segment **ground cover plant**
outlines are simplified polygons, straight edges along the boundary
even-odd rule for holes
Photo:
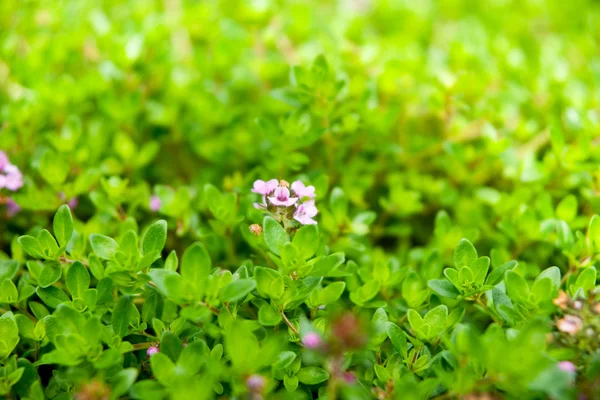
[[[97,0],[0,1],[0,399],[374,399],[600,399],[600,298],[596,265],[600,257],[600,3],[588,0],[395,1],[391,0],[287,1]]]

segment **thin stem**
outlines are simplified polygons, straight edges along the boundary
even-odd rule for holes
[[[283,319],[286,324],[295,334],[299,336],[299,332],[298,329],[289,321],[282,308],[281,313],[281,315]]]

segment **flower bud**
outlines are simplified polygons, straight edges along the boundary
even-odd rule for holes
[[[264,390],[266,383],[266,381],[264,377],[260,375],[255,374],[250,376],[246,379],[246,384],[248,391],[255,394],[262,393]]]
[[[279,186],[285,187],[288,188],[290,187],[290,184],[286,181],[282,179],[279,182]]]
[[[309,332],[302,338],[302,342],[305,347],[309,349],[316,349],[320,347],[322,343],[322,339],[321,339],[320,335],[314,332]]]
[[[150,357],[154,354],[159,353],[159,348],[155,346],[152,346],[147,349],[147,356]]]
[[[582,321],[579,317],[571,315],[565,315],[565,317],[557,321],[556,325],[559,331],[573,335],[577,333],[581,329],[582,325]]]
[[[568,361],[562,361],[558,363],[558,368],[563,371],[566,372],[571,373],[575,373],[576,371],[576,367],[572,362]]]
[[[261,226],[258,224],[251,224],[249,227],[250,232],[254,235],[257,236],[261,236],[263,230]]]

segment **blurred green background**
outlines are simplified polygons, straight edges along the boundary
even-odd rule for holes
[[[105,221],[125,212],[139,219],[150,215],[148,203],[151,193],[158,193],[163,201],[162,213],[175,220],[179,236],[204,237],[212,231],[201,215],[204,183],[242,194],[239,214],[246,214],[253,197],[246,195],[254,178],[302,178],[317,186],[322,228],[340,240],[333,245],[367,258],[362,251],[373,244],[406,255],[409,249],[430,243],[436,220],[450,232],[442,245],[449,253],[462,235],[481,242],[480,247],[502,247],[512,256],[530,251],[541,265],[555,252],[543,242],[574,239],[568,227],[552,225],[542,233],[538,223],[554,216],[556,206],[568,195],[575,197],[575,214],[560,215],[574,230],[586,226],[590,214],[600,212],[598,196],[600,54],[598,46],[599,4],[591,1],[466,1],[277,1],[91,0],[87,1],[1,1],[0,6],[0,146],[26,174],[26,187],[13,197],[24,210],[9,222],[12,231],[25,231],[34,219],[44,225],[63,200],[79,196],[78,218],[91,218],[89,232],[105,228]],[[342,188],[352,210],[348,221],[335,221],[324,202],[333,186]],[[4,232],[4,250],[14,236]],[[443,225],[449,216],[456,228]],[[578,207],[586,216],[576,217]]]

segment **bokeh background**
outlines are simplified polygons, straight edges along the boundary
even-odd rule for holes
[[[248,193],[254,178],[301,178],[317,186],[320,225],[336,248],[369,265],[380,251],[390,252],[408,265],[417,265],[428,245],[438,247],[447,260],[460,237],[467,237],[484,250],[492,248],[529,262],[531,267],[569,263],[562,250],[574,244],[573,230],[585,227],[591,214],[599,212],[599,103],[600,99],[599,4],[594,1],[495,0],[403,1],[344,0],[340,1],[187,1],[183,0],[27,1],[0,1],[0,146],[25,173],[26,186],[10,197],[22,207],[18,215],[0,217],[0,249],[20,255],[14,238],[37,224],[45,227],[59,204],[78,198],[76,213],[87,233],[114,230],[107,222],[130,216],[142,222],[165,216],[174,234],[170,247],[181,249],[201,237],[216,251],[226,253],[227,244],[217,236],[226,231],[243,257],[245,226],[261,218],[249,205],[256,199]],[[221,219],[207,204],[205,185],[210,183],[220,191],[238,193]],[[156,214],[148,206],[152,193],[161,197],[162,209]],[[348,215],[331,212],[333,200],[349,207]]]

